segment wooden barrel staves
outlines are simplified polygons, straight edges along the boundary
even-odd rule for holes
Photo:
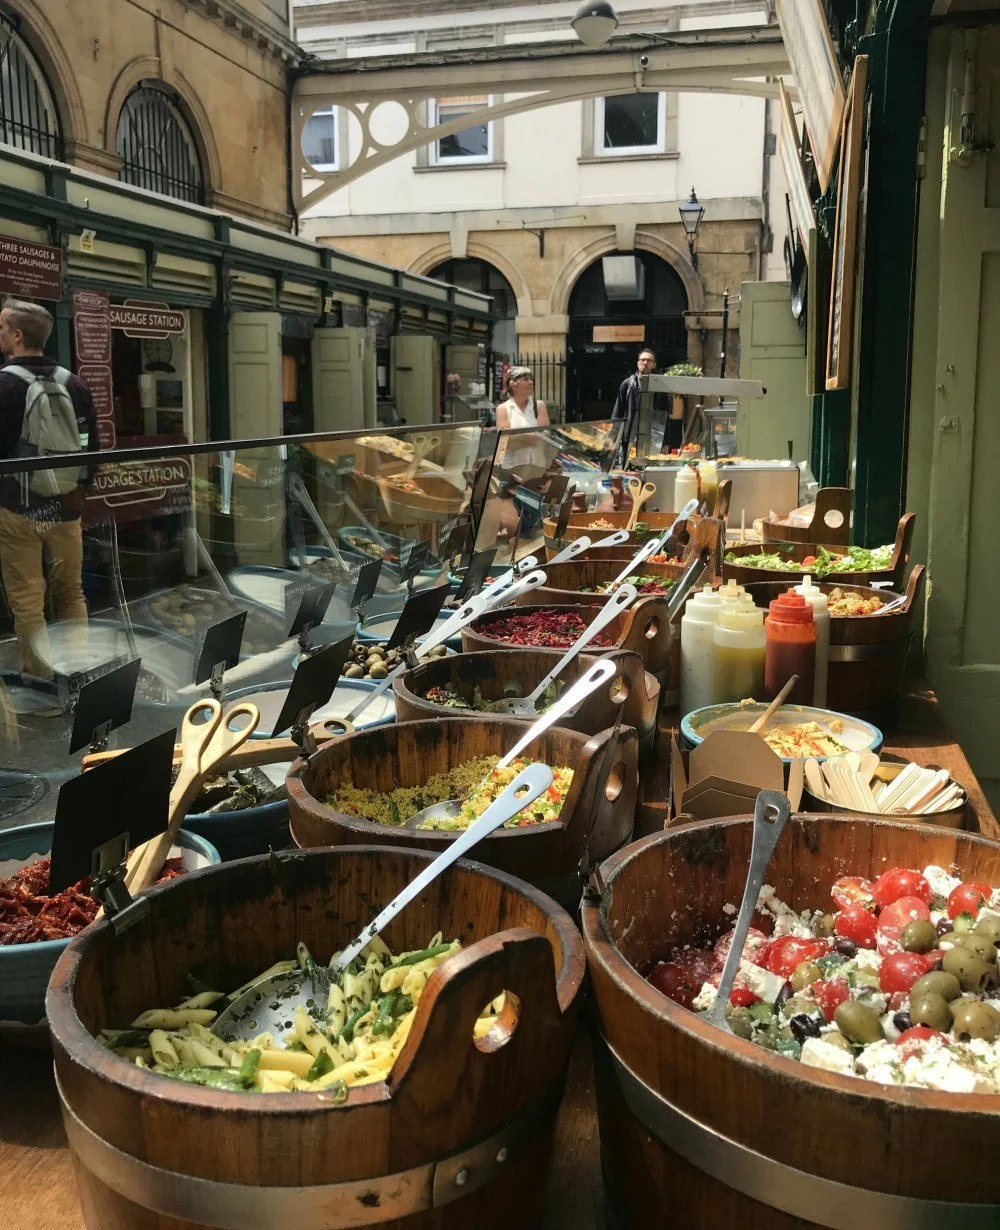
[[[527,696],[564,655],[561,650],[527,650],[518,652],[487,652],[457,655],[429,661],[403,673],[393,684],[397,721],[450,717],[478,718],[482,714],[475,709],[449,707],[426,698],[429,688],[444,688],[457,692],[472,704],[477,690],[483,702],[499,701],[509,695]],[[560,724],[591,736],[612,726],[621,710],[623,723],[637,729],[641,753],[651,753],[656,733],[661,688],[654,676],[645,670],[639,654],[619,651],[609,655],[618,665],[618,673],[607,686],[595,690]],[[559,677],[568,687],[595,664],[598,657],[581,653]],[[506,690],[515,684],[513,694]]]
[[[595,541],[618,530],[627,529],[631,516],[631,508],[625,511],[589,512],[571,513],[568,524],[562,537],[563,546],[585,535]],[[654,533],[661,533],[672,525],[676,517],[671,513],[644,513],[640,511],[639,523]],[[546,549],[553,552],[559,549],[556,538],[557,517],[543,518],[543,530]],[[639,546],[644,539],[633,532],[630,540]]]
[[[510,718],[481,716],[475,719],[452,718],[399,723],[349,735],[324,745],[304,764],[298,761],[287,778],[291,833],[299,847],[313,847],[362,843],[390,844],[438,852],[454,838],[454,832],[405,830],[340,812],[323,800],[342,784],[385,793],[397,787],[421,787],[432,777],[481,756],[505,754],[527,727],[525,722]],[[526,880],[571,909],[580,898],[580,864],[591,868],[630,838],[638,792],[638,736],[632,727],[622,727],[614,757],[605,756],[611,730],[592,736],[554,726],[531,743],[524,757],[573,769],[573,778],[558,821],[499,830],[476,846],[477,860]]]
[[[811,1068],[722,1031],[663,996],[644,980],[656,961],[687,944],[702,947],[731,927],[723,908],[741,900],[750,854],[752,822],[741,819],[690,824],[636,842],[602,865],[600,900],[584,899],[582,921],[593,995],[598,1107],[605,1183],[622,1225],[634,1230],[657,1230],[666,1225],[692,1230],[819,1230],[897,1230],[1000,1226],[1000,1176],[994,1166],[974,1163],[1000,1150],[1000,1097],[901,1088]],[[780,898],[797,910],[823,905],[833,881],[842,874],[874,878],[888,867],[952,866],[961,878],[1000,884],[1000,845],[959,831],[855,817],[800,816],[793,819],[780,840],[767,876]]]
[[[568,915],[542,894],[497,872],[461,861],[394,920],[383,936],[394,952],[422,948],[438,929],[466,946],[431,975],[409,1038],[385,1081],[349,1089],[342,1103],[329,1093],[243,1094],[195,1086],[146,1071],[101,1047],[92,1035],[102,1028],[124,1026],[149,1007],[175,1004],[190,994],[190,970],[213,986],[234,988],[305,943],[318,956],[344,944],[418,872],[429,856],[399,849],[346,848],[249,860],[186,876],[149,896],[150,913],[118,936],[107,922],[90,927],[73,942],[55,969],[47,998],[58,1084],[88,1230],[338,1230],[342,1227],[379,1226],[400,1230],[506,1229],[512,1222],[538,1228],[555,1121],[580,1006],[584,966],[581,940]],[[505,989],[511,1005],[485,1037],[475,1042],[472,1025],[486,1004]]]
[[[850,542],[852,498],[851,489],[841,487],[825,487],[818,491],[812,518],[807,526],[789,525],[780,520],[776,521],[765,519],[760,523],[761,535],[765,542],[821,543],[827,546],[844,547]]]
[[[599,648],[614,648],[639,653],[648,671],[658,676],[669,668],[671,631],[667,618],[666,598],[651,596],[639,600],[612,620],[602,634],[611,644]],[[545,646],[521,645],[499,640],[487,634],[491,626],[511,613],[521,614],[527,606],[535,606],[530,595],[523,595],[524,603],[518,600],[513,609],[495,611],[463,629],[461,634],[463,652],[477,652],[486,650],[536,648]],[[579,595],[579,601],[572,604],[539,604],[538,608],[557,613],[574,613],[589,624],[607,600],[603,595]]]

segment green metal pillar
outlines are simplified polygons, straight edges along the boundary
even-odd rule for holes
[[[230,437],[230,386],[228,332],[228,314],[224,306],[216,305],[204,312],[208,374],[208,423],[210,440],[224,440]]]
[[[891,541],[904,506],[919,184],[918,161],[926,75],[927,29],[933,0],[877,0],[871,34],[859,40],[857,52],[870,55],[871,111],[865,242],[857,380],[854,525],[856,542],[869,546]]]

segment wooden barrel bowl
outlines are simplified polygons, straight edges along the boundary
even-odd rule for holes
[[[493,701],[505,698],[505,685],[516,681],[527,696],[564,655],[561,650],[530,650],[518,652],[487,652],[466,654],[430,661],[404,673],[393,682],[397,721],[452,717],[483,718],[481,711],[454,709],[426,699],[428,688],[446,687],[457,691],[469,701],[478,687],[484,700]],[[618,674],[609,685],[592,693],[560,724],[591,736],[613,725],[621,708],[623,724],[637,729],[641,757],[651,755],[655,742],[661,688],[654,676],[645,670],[640,655],[629,652],[615,652],[611,656],[618,666]],[[568,685],[574,682],[599,660],[596,656],[580,654],[559,677]]]
[[[818,490],[812,518],[808,526],[787,525],[781,522],[763,519],[758,523],[763,542],[802,543],[821,543],[828,547],[846,547],[850,541],[852,502],[852,491],[847,487],[828,487]]]
[[[602,633],[611,643],[607,646],[595,648],[613,648],[639,653],[647,670],[658,677],[669,668],[671,632],[667,619],[667,603],[664,597],[650,596],[639,600],[615,617]],[[547,648],[543,646],[518,646],[484,635],[483,630],[510,611],[501,611],[491,613],[462,630],[462,650],[466,653],[504,649]],[[589,623],[595,616],[597,611],[607,600],[605,596],[578,594],[576,602],[563,604],[532,603],[533,594],[527,594],[515,602],[515,611],[523,605],[539,605],[556,612],[573,612]]]
[[[426,521],[438,522],[456,516],[468,506],[469,493],[458,489],[446,479],[436,476],[419,476],[413,480],[421,490],[415,492],[403,490],[393,484],[388,478],[380,477],[377,481],[385,518],[390,522],[403,525]]]
[[[1000,1224],[1000,1173],[969,1160],[994,1156],[1000,1147],[1000,1097],[905,1089],[809,1068],[724,1032],[664,997],[644,980],[656,961],[683,944],[704,944],[727,928],[723,906],[741,901],[750,854],[752,822],[745,818],[689,824],[637,841],[600,867],[601,899],[583,899],[582,920],[593,998],[598,1110],[605,1184],[621,1224],[632,1230],[717,1230],[734,1226],[744,1230],[846,1230]],[[1000,845],[960,831],[853,816],[850,821],[817,815],[794,817],[778,844],[766,879],[795,910],[829,901],[829,886],[841,874],[875,877],[888,867],[954,866],[961,877],[1000,884]]]
[[[547,583],[525,596],[531,599],[530,605],[564,604],[593,597],[604,599],[611,595],[598,592],[598,587],[611,582],[619,576],[631,555],[625,561],[609,559],[600,552],[595,552],[593,558],[585,560],[577,559],[558,564],[545,566]],[[652,576],[673,583],[684,572],[684,565],[642,563],[636,571],[636,575]],[[670,593],[668,589],[663,591],[666,596]]]
[[[107,921],[90,927],[74,941],[57,966],[46,996],[58,1081],[87,1230],[179,1230],[380,1226],[397,1230],[458,1230],[475,1225],[504,1230],[514,1221],[538,1228],[553,1133],[582,996],[584,961],[580,937],[567,914],[542,894],[500,873],[462,860],[427,889],[382,934],[394,952],[422,947],[439,928],[468,946],[435,971],[424,992],[411,1035],[386,1082],[351,1088],[339,1105],[328,1093],[244,1094],[199,1087],[147,1072],[101,1047],[92,1035],[103,1028],[126,1025],[146,1008],[177,1003],[191,993],[186,974],[193,968],[213,986],[236,987],[305,942],[316,957],[344,944],[424,866],[429,856],[413,850],[354,847],[251,859],[187,876],[149,895],[149,913],[118,936]],[[473,1020],[502,988],[513,992],[522,1006],[478,1043],[473,1041]]]
[[[886,616],[830,616],[830,649],[827,694],[827,708],[859,717],[883,729],[896,721],[903,688],[906,663],[912,639],[913,618],[925,573],[924,565],[916,565],[911,571],[905,591],[906,603]],[[792,587],[786,581],[771,581],[750,583],[747,588],[757,605],[766,608],[772,599]],[[902,594],[832,581],[814,583],[826,594],[837,588],[865,596],[877,596],[888,603]]]
[[[595,540],[627,527],[631,517],[631,509],[625,511],[591,512],[572,513],[562,538],[563,546],[585,535]],[[675,513],[644,513],[640,510],[639,522],[660,533],[670,527],[675,519]],[[554,553],[558,549],[556,537],[557,518],[547,516],[542,523],[546,550]],[[596,529],[590,528],[592,522],[607,521],[612,528],[603,527]],[[630,540],[642,545],[633,533]]]
[[[454,833],[398,829],[336,811],[320,800],[342,783],[384,792],[399,786],[422,786],[430,777],[483,755],[503,755],[526,729],[527,723],[511,718],[478,716],[474,719],[450,718],[400,723],[348,735],[322,746],[306,765],[298,761],[287,777],[291,833],[299,847],[381,844],[440,852],[454,837]],[[530,744],[524,756],[575,770],[559,821],[497,831],[476,846],[476,860],[524,879],[572,909],[580,896],[579,864],[582,858],[591,867],[630,838],[638,792],[638,735],[630,726],[620,729],[618,747],[612,759],[605,756],[612,730],[593,736],[554,726]]]
[[[793,543],[783,546],[775,544],[745,544],[727,549],[723,565],[723,580],[733,579],[743,585],[753,582],[788,578],[791,585],[799,584],[805,573],[798,565],[807,557],[816,555],[820,545],[812,543]],[[865,587],[879,581],[891,584],[896,591],[902,588],[904,573],[910,554],[914,525],[914,514],[907,514],[900,520],[889,565],[886,569],[840,574],[844,581]],[[793,566],[785,575],[772,570],[739,563],[742,556],[778,553]]]

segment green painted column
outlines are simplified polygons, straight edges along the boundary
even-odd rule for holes
[[[228,328],[228,314],[223,306],[216,305],[204,313],[208,370],[208,419],[210,438],[214,440],[224,440],[230,437],[230,390]]]

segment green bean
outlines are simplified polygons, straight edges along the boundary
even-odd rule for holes
[[[261,1049],[254,1048],[246,1054],[239,1070],[239,1078],[246,1088],[252,1087],[255,1082],[255,1077],[258,1065],[261,1058]]]
[[[310,1082],[314,1081],[333,1070],[334,1064],[332,1059],[328,1051],[323,1049],[315,1058],[313,1063],[307,1072],[305,1079]]]
[[[452,948],[452,943],[443,943],[404,956],[393,963],[392,969],[418,964],[425,960],[437,957],[449,952]]]
[[[353,1038],[353,1033],[354,1029],[361,1019],[369,1013],[371,1004],[363,1006],[350,1016],[345,1023],[340,1032],[339,1036],[350,1042]]]
[[[390,1027],[395,1015],[396,993],[392,992],[384,997],[380,1002],[377,1016],[372,1028],[372,1035],[380,1035],[386,1032],[391,1032]]]

